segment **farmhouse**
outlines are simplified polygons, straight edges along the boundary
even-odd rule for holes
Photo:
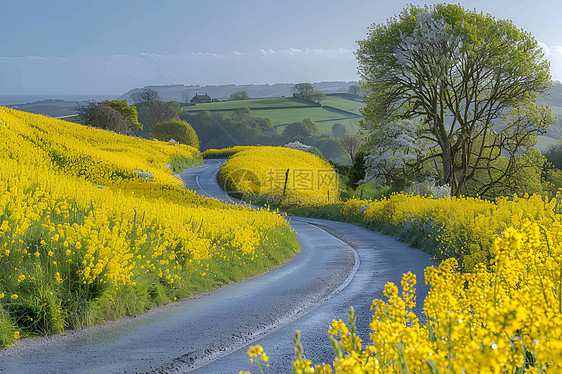
[[[212,101],[211,96],[210,98],[207,94],[201,95],[197,94],[189,101],[192,103],[211,103]]]

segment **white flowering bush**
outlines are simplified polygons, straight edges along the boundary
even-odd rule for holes
[[[302,151],[314,154],[322,158],[323,158],[323,156],[320,150],[314,146],[307,145],[298,141],[294,141],[288,143],[283,146],[286,148],[288,148]]]
[[[294,142],[290,142],[284,145],[284,147],[294,149],[303,151],[308,152],[310,152],[314,147],[302,143],[298,141],[292,141]]]
[[[434,179],[430,178],[421,182],[412,182],[411,185],[405,188],[404,192],[409,193],[414,195],[425,196],[431,196],[437,198],[450,197],[450,185],[444,185],[440,186],[436,184]]]
[[[377,186],[388,184],[392,178],[401,175],[407,163],[416,159],[423,148],[423,144],[418,135],[418,127],[416,123],[410,120],[398,120],[390,123],[379,125],[370,132],[370,140],[373,150],[371,154],[365,157],[366,174],[362,183],[370,182]]]

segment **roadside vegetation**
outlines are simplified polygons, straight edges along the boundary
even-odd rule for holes
[[[442,4],[422,7],[410,6],[386,23],[370,27],[366,40],[359,41],[358,60],[365,100],[363,129],[366,139],[349,170],[339,169],[343,200],[332,204],[305,204],[284,207],[292,214],[348,221],[399,237],[431,254],[439,264],[425,270],[425,281],[432,286],[423,304],[425,315],[420,318],[413,313],[417,280],[413,274],[404,274],[400,286],[389,282],[384,289],[385,300],[373,300],[370,340],[357,336],[355,311],[350,308],[347,322],[334,320],[328,331],[336,355],[331,365],[308,361],[296,333],[293,373],[559,373],[562,367],[562,200],[557,167],[561,147],[555,146],[545,156],[533,148],[537,137],[558,120],[536,98],[550,89],[551,79],[547,63],[537,40],[511,23],[453,5]],[[253,346],[247,354],[266,363],[267,347]]]
[[[135,93],[133,106],[117,101],[87,104],[80,118],[85,125],[164,140],[160,142],[132,138],[0,108],[0,346],[7,346],[21,337],[54,334],[126,315],[256,274],[289,259],[299,247],[283,215],[225,205],[193,195],[172,174],[211,158],[228,158],[218,174],[219,183],[231,194],[254,204],[279,207],[289,214],[346,221],[397,237],[429,253],[438,264],[425,270],[425,280],[432,288],[423,302],[425,317],[414,315],[416,277],[405,273],[401,285],[386,284],[383,300],[374,300],[369,341],[357,337],[355,311],[350,308],[348,319],[327,326],[335,352],[333,364],[314,364],[306,358],[296,332],[294,373],[559,373],[562,369],[562,147],[557,140],[562,136],[562,84],[551,81],[548,64],[536,39],[504,20],[451,5],[442,4],[423,7],[410,6],[385,24],[373,25],[357,51],[362,82],[344,94],[325,95],[308,82],[295,84],[292,97],[251,99],[245,91],[233,92],[228,102],[193,103],[163,102],[155,91],[146,88]],[[247,352],[262,372],[269,358],[262,347],[254,346]]]
[[[199,151],[191,146],[135,138],[42,116],[0,108],[0,347],[11,345],[21,338],[63,333],[67,329],[77,329],[125,316],[132,316],[154,307],[260,273],[289,259],[298,251],[298,245],[291,229],[281,215],[264,210],[257,211],[199,197],[184,188],[182,181],[172,174],[185,168],[203,163]]]

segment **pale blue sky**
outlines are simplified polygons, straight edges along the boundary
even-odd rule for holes
[[[0,26],[0,95],[33,94],[121,94],[134,87],[163,84],[255,84],[309,81],[357,80],[357,64],[353,53],[357,47],[356,41],[364,38],[371,23],[383,23],[409,3],[422,4],[436,1],[324,0],[164,0],[160,1],[54,0],[44,1],[0,0],[2,19]],[[458,2],[466,8],[487,12],[499,18],[510,19],[518,26],[532,33],[545,47],[554,79],[562,80],[562,5],[550,0],[526,1],[467,1]]]

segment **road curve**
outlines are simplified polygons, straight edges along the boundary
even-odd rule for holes
[[[345,319],[349,305],[354,306],[358,319],[358,331],[363,340],[369,340],[370,305],[373,298],[382,298],[382,290],[387,281],[399,282],[403,272],[411,271],[419,276],[418,301],[427,292],[421,280],[424,268],[433,264],[428,255],[392,238],[346,223],[292,217],[290,221],[301,244],[301,251],[290,262],[262,275],[201,295],[156,309],[135,318],[129,318],[60,336],[22,340],[16,346],[0,351],[0,372],[17,373],[237,373],[241,370],[255,370],[245,353],[250,345],[261,344],[270,357],[269,373],[290,373],[293,354],[292,339],[295,330],[301,330],[305,356],[315,363],[331,362],[333,356],[327,332],[331,319]],[[216,174],[221,161],[208,160],[205,165],[184,171],[181,175],[187,187],[207,196],[233,201],[216,183]]]

